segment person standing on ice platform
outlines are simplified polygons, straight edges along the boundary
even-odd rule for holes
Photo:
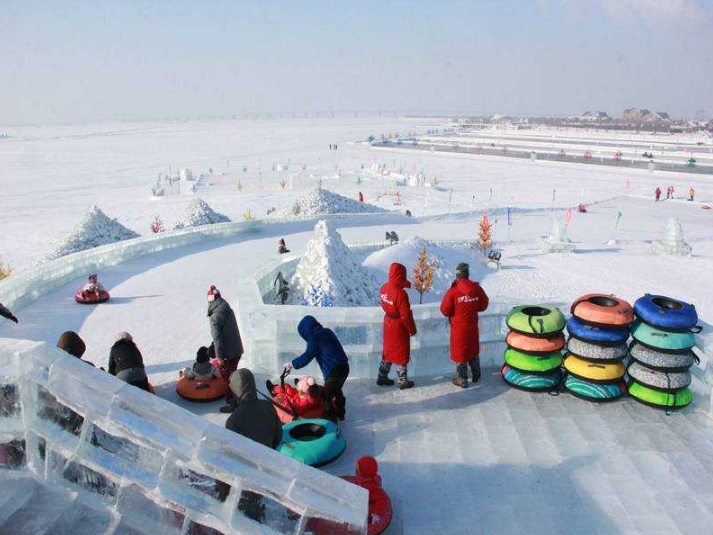
[[[344,420],[346,409],[346,400],[342,388],[349,374],[348,358],[339,340],[332,330],[324,327],[312,316],[308,315],[303,318],[298,325],[298,333],[308,343],[305,352],[299,357],[285,364],[285,369],[289,371],[293,368],[300,369],[308,365],[312,360],[316,360],[322,372],[325,382],[323,392],[323,400],[325,405],[327,417],[333,420]]]
[[[215,355],[219,361],[221,376],[225,384],[226,396],[226,405],[219,410],[223,413],[231,413],[234,409],[234,397],[229,384],[230,375],[237,369],[239,361],[244,351],[239,330],[234,312],[227,301],[223,299],[220,292],[213,284],[207,293],[208,309],[207,315],[209,320]]]
[[[411,284],[406,277],[406,268],[402,264],[392,263],[389,270],[389,281],[380,288],[380,297],[381,305],[385,313],[383,324],[383,341],[382,358],[379,368],[377,386],[394,386],[394,381],[388,378],[388,374],[393,364],[397,365],[398,387],[403,390],[414,387],[414,382],[408,379],[407,368],[410,358],[410,337],[418,333],[412,313],[408,296],[404,288],[410,288]]]
[[[468,387],[468,367],[470,367],[473,383],[477,382],[480,378],[478,313],[486,310],[490,300],[479,283],[469,280],[469,265],[465,263],[459,263],[456,269],[456,280],[445,294],[440,307],[441,313],[449,319],[450,327],[450,348],[451,360],[457,364],[457,376],[452,381],[454,385],[463,388]]]

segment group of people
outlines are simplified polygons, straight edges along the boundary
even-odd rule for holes
[[[666,199],[670,199],[674,198],[675,190],[674,186],[668,186],[666,189]],[[664,191],[660,187],[656,187],[654,191],[654,195],[655,201],[659,202]],[[688,201],[695,201],[695,190],[692,186],[688,191]]]

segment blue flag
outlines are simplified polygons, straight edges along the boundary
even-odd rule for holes
[[[507,222],[508,226],[510,226],[512,225],[511,208],[508,206],[506,210],[507,210]]]

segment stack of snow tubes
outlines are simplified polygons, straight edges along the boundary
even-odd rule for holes
[[[627,370],[622,362],[629,352],[627,343],[634,318],[634,311],[631,305],[625,301],[612,295],[598,294],[588,294],[579,298],[572,304],[571,311],[572,316],[567,323],[567,330],[569,335],[564,363],[566,374],[564,385],[565,390],[578,397],[590,401],[600,402],[613,401],[622,397],[626,391],[626,384],[623,380]]]
[[[632,331],[634,341],[630,348],[631,361],[628,368],[629,380],[628,389],[629,395],[637,401],[647,405],[668,410],[680,409],[690,404],[692,400],[692,393],[689,387],[691,380],[689,369],[697,359],[692,351],[695,341],[694,334],[700,332],[697,313],[693,305],[669,297],[647,294],[636,301],[634,307],[636,318]]]
[[[507,316],[506,323],[510,330],[506,338],[507,348],[504,354],[505,362],[501,370],[502,377],[510,386],[529,391],[552,391],[558,388],[562,380],[562,350],[565,344],[563,332],[566,322],[564,316],[558,308],[544,305],[524,305],[514,307]]]

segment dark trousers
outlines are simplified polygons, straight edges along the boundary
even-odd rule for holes
[[[469,361],[457,364],[457,375],[461,378],[467,380],[468,374],[467,375],[468,368],[470,368],[472,376],[474,382],[479,380],[481,374],[479,357],[475,357]]]
[[[226,359],[224,362],[226,363],[225,366],[221,366],[219,370],[222,378],[225,384],[226,397],[226,401],[231,401],[235,398],[229,386],[229,382],[230,376],[233,372],[237,370],[238,364],[239,364],[240,356],[233,359]]]
[[[330,372],[329,376],[325,378],[325,383],[323,391],[323,399],[327,412],[327,417],[337,418],[342,420],[345,418],[346,406],[346,399],[342,390],[344,384],[349,374],[349,365],[345,362],[336,365]]]

